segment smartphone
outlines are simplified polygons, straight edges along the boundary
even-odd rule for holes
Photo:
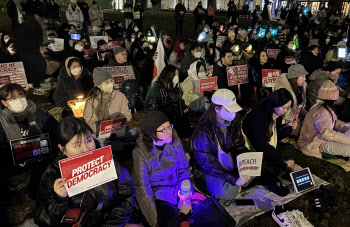
[[[237,206],[255,206],[255,203],[253,199],[236,199],[235,202]]]
[[[346,48],[338,48],[338,58],[345,58],[346,56]]]
[[[81,34],[75,33],[71,33],[70,36],[71,41],[72,40],[77,40],[78,42],[81,38]]]

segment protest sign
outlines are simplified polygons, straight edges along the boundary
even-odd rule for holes
[[[274,88],[275,86],[276,79],[281,75],[281,70],[275,69],[263,69],[262,72],[262,83],[263,87],[270,87]]]
[[[50,143],[49,134],[43,134],[41,135],[35,136],[22,138],[15,140],[10,141],[11,150],[12,150],[13,161],[15,165],[24,163],[25,162],[32,162],[45,157],[46,156],[50,155],[50,149],[51,151]]]
[[[114,133],[118,136],[120,137],[125,136],[125,130],[126,118],[121,118],[119,119],[102,121],[100,125],[99,136],[97,137],[102,138],[106,138],[110,137],[111,134]]]
[[[124,42],[120,41],[111,41],[109,42],[108,43],[108,48],[113,49],[117,47],[122,46],[122,43]]]
[[[126,80],[132,79],[136,79],[134,73],[133,69],[131,65],[126,65],[128,66],[117,66],[107,67],[103,67],[104,69],[111,73],[114,81],[114,89],[119,89],[122,87],[122,83]]]
[[[211,17],[215,16],[215,11],[217,11],[213,9],[211,10],[209,9],[207,10],[208,14],[206,15],[211,16],[213,16]]]
[[[90,36],[90,38],[91,46],[95,49],[97,49],[97,42],[100,40],[105,40],[107,44],[108,42],[108,37],[106,36]]]
[[[239,66],[234,66],[228,67],[226,68],[227,72],[228,87],[229,86],[231,86],[236,85],[249,83],[248,74],[248,69],[247,65],[241,65]]]
[[[111,146],[107,146],[99,149],[87,152],[64,159],[59,161],[59,165],[62,177],[66,179],[67,182],[65,186],[69,197],[70,197],[111,181],[118,178],[115,167],[111,149]]]
[[[267,49],[267,53],[269,58],[276,59],[281,50],[279,49]]]
[[[225,41],[225,36],[218,36],[216,42],[216,46],[219,48],[221,48],[223,45]]]
[[[294,56],[286,56],[285,59],[285,63],[288,64],[297,64],[296,59],[296,57]]]
[[[215,76],[216,77],[211,77],[203,79],[200,79],[199,88],[199,93],[203,93],[205,91],[212,91],[216,89],[217,85],[217,77]]]
[[[48,46],[52,51],[56,52],[64,50],[64,39],[56,38],[51,38],[53,39],[48,39],[49,44]]]
[[[26,90],[30,89],[29,88],[24,68],[23,63],[24,62],[13,62],[9,63],[6,63],[0,64],[0,88],[5,85],[8,84],[15,83],[20,85]]]
[[[113,50],[111,49],[108,49],[104,50],[97,50],[97,56],[99,61],[103,61],[108,58],[112,56],[113,54]]]
[[[295,119],[296,121],[303,107],[304,103],[302,103],[298,105],[297,108],[296,112],[293,118],[293,122]]]
[[[248,153],[243,153],[237,156],[237,164],[240,177],[241,176],[245,175],[254,176],[261,176],[261,169],[263,156],[263,152],[246,152]]]

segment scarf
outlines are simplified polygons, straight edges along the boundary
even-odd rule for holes
[[[27,120],[29,125],[29,136],[39,135],[42,134],[42,131],[37,124],[35,116],[36,108],[36,106],[34,102],[30,100],[28,100],[28,105],[25,110],[21,113],[13,113],[7,108],[3,109],[0,113],[0,121],[5,131],[8,141],[11,141],[17,139],[22,138],[22,136],[21,131],[17,122]]]
[[[174,46],[173,51],[177,53],[178,57],[177,58],[178,63],[181,63],[182,59],[184,58],[185,54],[184,49],[183,51],[180,47],[180,40],[177,40]]]
[[[98,99],[98,103],[96,109],[95,108],[95,113],[97,117],[98,121],[101,121],[109,119],[109,111],[108,111],[110,103],[112,99],[112,96],[113,92],[111,93],[100,92],[97,98]],[[102,97],[102,102],[101,99],[101,95]]]

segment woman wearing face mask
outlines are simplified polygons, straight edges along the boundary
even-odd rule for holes
[[[293,45],[294,45],[293,40],[288,39],[285,44],[281,45],[281,50],[277,57],[275,61],[274,68],[276,68],[281,69],[281,73],[288,73],[288,69],[290,66],[290,64],[288,64],[285,62],[285,58],[290,56],[294,56]]]
[[[82,96],[86,98],[88,94],[93,87],[94,86],[92,76],[90,72],[84,67],[82,65],[78,58],[74,57],[66,58],[65,66],[61,68],[59,73],[57,87],[53,95],[53,99],[58,107],[65,107],[76,100],[78,96]]]
[[[141,2],[142,1],[138,0],[135,5],[134,8],[134,19],[135,23],[138,27],[138,31],[143,31],[143,19],[144,7]]]
[[[184,58],[185,54],[184,49],[185,51],[185,45],[183,40],[177,40],[175,43],[173,50],[170,55],[168,63],[170,65],[172,65],[178,68],[182,67],[181,66],[182,59]]]
[[[330,21],[330,25],[341,26],[343,22],[344,19],[343,18],[341,14],[341,13],[340,9],[336,9],[334,13],[330,16],[329,21]]]
[[[169,118],[174,125],[174,127],[181,137],[186,136],[190,136],[193,131],[190,126],[187,116],[189,111],[189,109],[182,98],[183,93],[179,85],[179,70],[174,66],[168,64],[163,70],[159,76],[153,87],[148,90],[145,101],[146,103],[146,108],[150,110],[159,110],[165,113]]]
[[[141,41],[140,45],[137,52],[134,57],[133,59],[133,63],[135,67],[136,67],[138,71],[141,71],[142,66],[147,57],[147,55],[150,51],[150,43],[149,45],[148,41]]]
[[[41,109],[37,108],[34,102],[26,98],[25,92],[24,88],[17,84],[9,84],[3,86],[0,90],[0,98],[2,106],[0,113],[0,149],[2,153],[2,158],[0,164],[1,168],[0,175],[2,182],[0,187],[2,193],[0,199],[1,203],[6,200],[9,187],[17,190],[22,187],[27,185],[26,182],[30,177],[28,188],[29,195],[32,200],[35,200],[39,186],[41,176],[47,166],[57,154],[56,132],[58,124],[56,120],[49,114]],[[33,162],[26,162],[15,165],[13,163],[12,153],[10,143],[11,141],[22,138],[41,135],[49,133],[51,147],[50,154],[44,158]]]
[[[131,226],[127,223],[140,223],[133,220],[132,213],[134,206],[136,190],[130,175],[126,168],[121,165],[118,160],[114,159],[115,170],[119,178],[117,179],[93,188],[69,198],[65,185],[67,183],[60,173],[59,160],[60,160],[91,151],[96,149],[96,145],[92,136],[92,131],[84,121],[73,117],[67,117],[62,120],[58,129],[58,146],[60,151],[57,157],[47,168],[43,175],[39,192],[40,198],[37,203],[34,220],[39,226],[55,226],[59,224],[68,209],[73,208],[81,208],[87,210],[87,218],[83,226]],[[133,226],[143,226],[138,224]]]
[[[262,174],[261,175],[263,185],[272,192],[280,196],[286,196],[289,192],[289,188],[282,186],[277,177],[283,175],[294,166],[294,159],[295,149],[293,145],[289,144],[285,144],[280,141],[284,138],[289,135],[296,126],[296,122],[289,122],[282,126],[282,118],[294,104],[293,97],[287,89],[281,88],[272,93],[253,107],[252,109],[248,111],[242,122],[242,131],[246,142],[245,146],[251,151],[259,152],[263,152]]]
[[[207,110],[202,116],[196,129],[192,137],[192,142],[191,163],[194,182],[196,186],[208,194],[213,195],[217,198],[227,200],[233,200],[237,194],[241,191],[241,186],[246,187],[251,179],[248,175],[239,176],[235,162],[236,156],[247,151],[244,145],[245,142],[238,126],[233,122],[237,113],[243,109],[236,103],[236,98],[233,92],[227,89],[219,89],[213,95],[211,99],[212,102]]]

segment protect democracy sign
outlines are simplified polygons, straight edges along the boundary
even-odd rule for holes
[[[122,83],[126,80],[132,79],[136,79],[134,73],[133,69],[131,65],[126,65],[128,66],[117,66],[107,67],[103,67],[104,69],[111,73],[114,81],[114,89],[121,89],[122,85]]]
[[[67,192],[70,197],[106,183],[114,180],[118,178],[116,171],[111,149],[111,146],[107,146],[99,149],[87,152],[68,158],[59,161],[60,170],[63,178],[66,178],[67,184],[65,185]]]
[[[125,130],[126,118],[121,118],[119,119],[102,121],[100,125],[99,138],[106,138],[110,137],[111,134],[114,133],[118,136],[125,136]]]

